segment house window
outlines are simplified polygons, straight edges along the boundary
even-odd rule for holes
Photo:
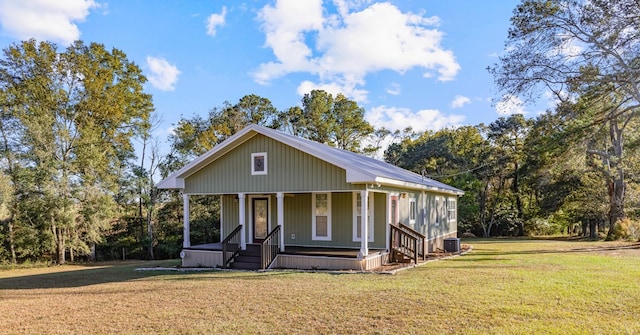
[[[361,241],[362,232],[362,209],[361,192],[354,192],[353,200],[354,198],[353,209],[354,216],[353,223],[353,241]],[[370,243],[374,241],[374,210],[373,206],[374,202],[372,199],[374,197],[370,194],[367,198],[367,205],[368,209],[367,218],[367,229],[368,233],[367,239]]]
[[[267,173],[267,155],[266,151],[261,153],[252,153],[251,156],[251,171],[252,175],[266,175]]]
[[[312,197],[312,208],[313,212],[312,221],[312,240],[331,240],[331,198],[329,193],[314,193]]]
[[[417,206],[416,199],[411,197],[410,202],[409,221],[410,224],[415,224],[417,216]]]
[[[447,204],[447,211],[448,221],[451,222],[455,222],[457,218],[457,214],[456,199],[452,198],[449,198]]]

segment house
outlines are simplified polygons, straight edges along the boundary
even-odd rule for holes
[[[158,183],[158,189],[182,189],[184,205],[184,242],[181,254],[183,266],[254,268],[341,269],[369,270],[395,260],[416,262],[430,252],[443,248],[443,240],[457,236],[457,198],[464,193],[455,188],[381,161],[256,125],[250,125]],[[219,195],[221,203],[221,242],[203,245],[190,245],[189,200],[190,195]]]

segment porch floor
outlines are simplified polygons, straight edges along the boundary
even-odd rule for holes
[[[294,255],[309,256],[335,257],[350,258],[356,258],[360,250],[359,249],[343,248],[319,247],[285,246],[285,250],[282,254]],[[222,243],[209,243],[207,244],[194,245],[183,249],[190,250],[217,251],[222,251]],[[369,249],[369,254],[372,255],[385,251],[381,249]]]

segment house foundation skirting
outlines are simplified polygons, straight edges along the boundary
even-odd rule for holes
[[[376,252],[375,254],[371,254],[364,259],[335,257],[279,254],[270,268],[296,269],[307,270],[352,270],[359,271],[372,270],[388,263],[389,257],[387,252]]]
[[[201,250],[185,249],[181,252],[185,253],[182,259],[182,267],[221,267],[223,260],[222,251]]]
[[[283,254],[277,255],[271,267],[273,269],[279,268],[284,269],[317,270],[348,270],[361,271],[372,270],[388,263],[389,258],[388,252],[382,251],[378,251],[359,261],[357,258],[326,256],[314,256]],[[183,249],[184,256],[182,259],[182,267],[203,267],[220,268],[223,261],[222,251],[205,250]]]

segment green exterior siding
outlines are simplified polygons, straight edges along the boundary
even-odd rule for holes
[[[221,228],[222,226],[221,240],[223,239],[236,228],[239,224],[239,204],[237,199],[235,195],[224,195],[222,202],[222,217]]]
[[[353,185],[346,183],[346,171],[299,150],[267,137],[257,134],[212,162],[204,168],[185,179],[185,193],[190,194],[223,194],[222,207],[221,240],[239,225],[239,206],[238,193],[245,193],[246,242],[251,242],[251,197],[265,196],[269,198],[270,231],[277,225],[277,203],[276,192],[284,192],[284,245],[341,247],[360,248],[360,241],[354,241],[353,192],[363,190],[367,185]],[[436,198],[442,205],[448,198],[457,197],[443,194],[387,187],[382,186],[368,193],[373,200],[374,212],[374,242],[369,242],[369,247],[375,249],[385,249],[387,236],[386,237],[388,214],[387,193],[398,194],[398,210],[400,222],[411,227],[431,239],[435,239],[456,232],[457,222],[447,220],[446,206],[441,205],[440,218],[436,206]],[[331,241],[312,240],[312,192],[329,192],[331,196]],[[267,175],[251,175],[251,153],[267,153]],[[409,221],[410,203],[411,198],[416,198],[417,212],[415,223]],[[405,198],[400,195],[406,193]]]
[[[374,201],[374,243],[369,245],[376,248],[386,248],[386,228],[388,217],[387,211],[388,207],[386,203],[386,199],[387,195],[383,193],[373,193]]]
[[[321,160],[299,150],[267,137],[258,134],[214,161],[204,168],[185,179],[185,192],[192,194],[218,194],[242,192],[249,193],[300,192],[334,190],[350,190],[354,187],[347,183],[345,170]],[[267,175],[251,175],[251,153],[267,152]]]

